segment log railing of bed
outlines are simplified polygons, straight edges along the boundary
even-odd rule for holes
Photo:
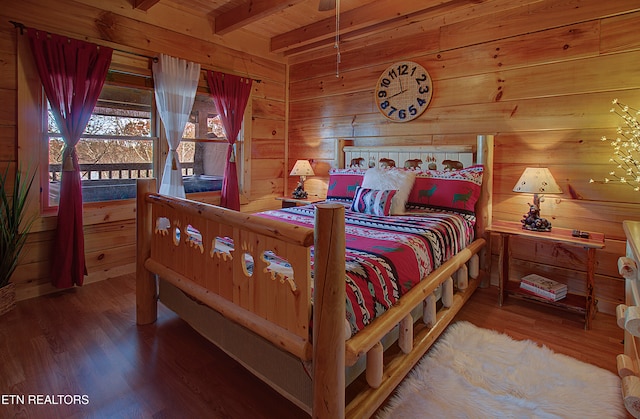
[[[299,226],[192,201],[155,194],[155,180],[139,181],[137,203],[137,281],[136,299],[138,324],[153,323],[157,316],[157,276],[167,281],[194,299],[312,366],[313,388],[311,413],[318,418],[368,417],[373,414],[447,326],[486,275],[480,274],[480,261],[488,269],[488,252],[484,249],[486,230],[491,221],[492,167],[493,136],[479,135],[475,162],[485,166],[481,194],[476,207],[476,240],[417,284],[397,303],[353,337],[345,341],[345,241],[344,206],[328,202],[316,206],[314,229]],[[366,358],[366,388],[347,400],[345,393],[345,368],[356,363],[361,358]],[[398,345],[400,350],[383,354],[382,338],[397,326],[399,330]],[[293,275],[283,275],[272,267],[268,256],[274,254],[290,263]],[[414,323],[410,312],[419,305],[424,305],[423,322]],[[314,246],[314,286],[311,282],[311,246]],[[442,288],[441,306],[437,307],[433,291]],[[312,339],[308,329],[312,319]],[[477,254],[486,252],[481,259]]]

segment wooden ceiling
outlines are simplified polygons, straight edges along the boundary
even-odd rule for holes
[[[331,0],[161,0],[132,0],[134,8],[146,11],[161,3],[189,13],[205,17],[210,21],[213,34],[224,37],[231,36],[237,31],[245,31],[269,40],[271,52],[288,56],[308,52],[334,43],[336,34],[336,7],[326,11],[319,11],[319,2],[327,3]],[[339,0],[339,28],[341,40],[361,38],[405,24],[409,24],[414,20],[423,20],[431,14],[441,14],[478,3],[482,3],[486,0]]]

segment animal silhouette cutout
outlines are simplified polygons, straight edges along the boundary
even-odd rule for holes
[[[444,166],[444,170],[460,170],[464,168],[463,164],[461,162],[447,159],[442,162],[442,163],[445,167]]]
[[[386,158],[382,158],[379,160],[380,166],[381,167],[383,168],[388,167],[396,167],[395,161],[391,159]]]
[[[420,169],[420,165],[424,162],[420,159],[409,159],[411,160],[406,160],[404,164],[404,167],[408,169]]]
[[[362,167],[365,159],[361,157],[357,157],[359,158],[355,158],[351,159],[350,166],[351,167]]]

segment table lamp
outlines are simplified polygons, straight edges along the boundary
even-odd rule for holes
[[[536,231],[551,231],[551,223],[547,220],[540,217],[540,203],[544,194],[561,194],[562,190],[556,182],[548,168],[533,168],[527,167],[514,187],[512,191],[523,193],[533,193],[533,204],[530,206],[529,213],[524,215],[521,221],[524,229]]]
[[[304,189],[304,183],[307,176],[314,176],[315,174],[308,160],[297,160],[291,172],[290,171],[290,176],[300,176],[300,180],[296,188],[292,193],[292,197],[298,199],[302,199],[307,198],[307,193]]]

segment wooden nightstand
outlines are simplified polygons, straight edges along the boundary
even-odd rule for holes
[[[596,305],[593,294],[595,267],[595,250],[604,248],[604,234],[595,232],[589,232],[589,238],[572,237],[572,230],[554,227],[550,232],[540,232],[523,229],[520,222],[494,221],[488,230],[492,233],[499,235],[499,304],[502,306],[507,296],[523,299],[546,304],[565,310],[584,314],[585,320],[585,329],[590,329],[592,317],[595,313]],[[509,239],[513,236],[526,237],[533,240],[550,241],[570,246],[582,247],[587,251],[586,270],[586,295],[580,295],[569,292],[566,297],[558,301],[552,301],[538,297],[520,289],[519,281],[509,281],[509,267],[511,256],[509,245]]]
[[[310,196],[305,199],[300,199],[289,197],[277,197],[276,199],[282,201],[282,208],[288,208],[298,206],[306,205],[321,201],[323,201],[316,196]]]

